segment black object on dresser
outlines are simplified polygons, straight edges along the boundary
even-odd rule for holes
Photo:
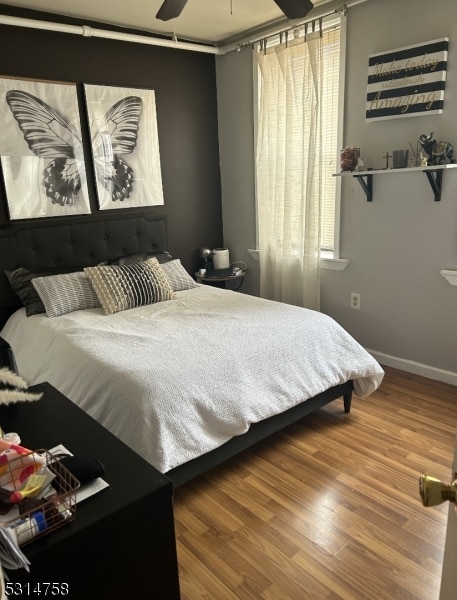
[[[0,424],[4,431],[17,431],[21,437],[21,443],[30,449],[49,448],[62,444],[76,456],[99,458],[105,468],[104,478],[110,487],[77,504],[75,520],[23,547],[24,554],[31,560],[30,574],[22,569],[7,572],[11,582],[24,592],[21,597],[35,597],[32,590],[47,582],[60,584],[60,590],[69,589],[65,596],[70,600],[114,600],[131,598],[137,600],[178,600],[180,596],[172,501],[173,489],[172,482],[49,384],[43,383],[30,388],[31,392],[43,392],[43,397],[37,402],[0,406]]]

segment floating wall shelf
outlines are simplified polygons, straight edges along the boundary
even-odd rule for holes
[[[425,173],[432,189],[435,201],[441,201],[442,180],[444,170],[449,169],[456,168],[457,164],[445,164],[447,165],[426,166],[396,169],[366,170],[368,171],[351,171],[334,174],[334,176],[350,176],[356,178],[359,182],[363,189],[369,202],[373,201],[373,176],[380,175],[385,175],[414,172],[421,172]]]

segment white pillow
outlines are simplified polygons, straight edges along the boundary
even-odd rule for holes
[[[48,317],[56,317],[73,311],[99,307],[101,306],[99,299],[87,275],[83,272],[72,273],[33,278],[32,283],[40,298],[43,303]]]

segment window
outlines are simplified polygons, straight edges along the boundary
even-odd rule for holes
[[[339,178],[332,176],[339,171],[339,156],[342,145],[342,83],[341,69],[344,62],[344,56],[342,26],[338,19],[338,25],[333,18],[328,24],[323,23],[324,59],[324,76],[322,106],[322,131],[323,147],[321,217],[320,239],[321,257],[328,259],[339,258],[338,242],[339,238],[339,191],[341,183]],[[282,39],[278,36],[267,40],[268,45],[278,44]],[[258,80],[259,85],[257,90],[259,103],[262,94],[261,85],[261,79],[259,75]],[[331,267],[327,264],[328,268],[344,268],[344,265]]]
[[[334,254],[335,250],[335,212],[338,180],[332,175],[339,171],[339,123],[340,49],[340,27],[324,31],[324,95],[322,103],[322,128],[323,148],[322,185],[321,230],[320,235],[322,252]]]

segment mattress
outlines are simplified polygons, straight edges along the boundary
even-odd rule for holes
[[[48,381],[163,473],[218,447],[233,437],[245,433],[252,424],[284,411],[338,384],[353,380],[355,393],[362,398],[371,394],[381,383],[384,371],[371,355],[333,319],[318,312],[208,286],[198,286],[189,290],[178,292],[175,299],[123,311],[107,316],[98,308],[76,311],[52,319],[43,314],[26,317],[24,309],[20,309],[9,319],[1,334],[13,347],[19,372],[31,384]]]

